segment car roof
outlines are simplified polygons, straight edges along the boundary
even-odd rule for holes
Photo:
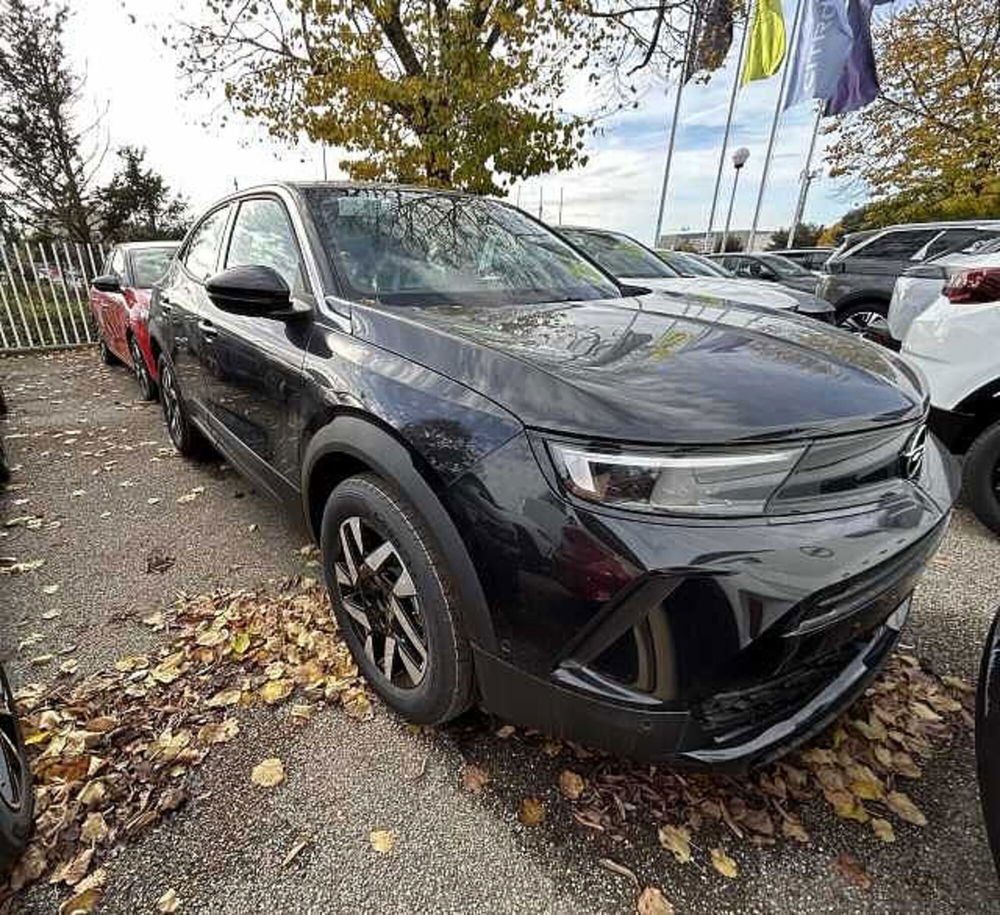
[[[161,241],[149,241],[120,243],[119,247],[126,251],[131,251],[156,248],[175,248],[180,246],[181,242],[174,240],[163,240]]]
[[[935,221],[895,224],[872,230],[865,230],[877,233],[899,230],[905,230],[963,228],[985,227],[992,228],[1000,228],[1000,219],[967,219],[965,220]]]

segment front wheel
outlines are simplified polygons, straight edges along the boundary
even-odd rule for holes
[[[454,575],[419,512],[396,487],[372,473],[349,478],[334,489],[327,502],[322,521],[321,539],[324,573],[337,623],[362,673],[386,703],[406,719],[423,724],[440,724],[464,712],[472,702],[472,667],[470,647],[461,620]]]
[[[156,387],[138,343],[136,337],[130,334],[127,339],[134,370],[142,399],[148,401],[156,400]]]
[[[966,500],[979,520],[996,533],[1000,534],[1000,422],[996,422],[981,433],[973,443],[966,455],[963,470],[963,487]]]
[[[101,336],[99,343],[99,353],[102,364],[108,366],[112,366],[118,364],[119,360],[107,345],[106,341]]]

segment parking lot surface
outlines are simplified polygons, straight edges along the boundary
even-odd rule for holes
[[[812,841],[751,844],[694,836],[695,861],[682,865],[659,844],[654,823],[640,820],[613,835],[581,827],[559,796],[559,771],[578,765],[566,750],[520,734],[496,737],[501,724],[475,713],[449,728],[419,732],[376,704],[372,720],[356,721],[338,708],[323,709],[307,726],[292,725],[280,706],[240,711],[240,735],[213,752],[191,777],[190,802],[156,827],[110,854],[102,912],[155,911],[158,898],[173,887],[185,912],[634,912],[639,887],[658,886],[679,912],[997,911],[1000,895],[980,820],[971,734],[967,730],[934,755],[907,790],[930,821],[923,827],[896,823],[896,843],[883,845],[863,824],[838,819],[817,799],[799,811]],[[0,377],[13,413],[0,425],[16,468],[11,486],[0,495],[0,518],[41,517],[41,525],[0,527],[0,555],[46,562],[32,572],[0,578],[0,656],[18,683],[54,678],[56,667],[30,661],[45,653],[78,659],[77,677],[111,668],[121,656],[155,652],[169,636],[141,622],[181,593],[198,594],[219,586],[275,587],[286,576],[317,574],[306,539],[274,505],[218,460],[192,464],[173,453],[157,405],[138,402],[135,382],[124,369],[100,366],[95,350],[0,359]],[[918,591],[905,643],[931,671],[973,679],[983,638],[1000,595],[1000,542],[960,509]],[[38,883],[18,894],[15,911],[52,912],[66,893]],[[288,778],[270,792],[252,786],[249,772],[265,757],[281,757]],[[735,879],[724,878],[707,864],[708,846],[722,842],[739,867]],[[530,827],[519,822],[518,809],[527,796],[544,802],[545,822]],[[467,764],[485,769],[490,781],[478,794],[462,788]],[[371,830],[392,830],[396,843],[386,854],[372,850]],[[835,863],[848,854],[871,880],[863,887]],[[305,837],[302,851],[286,864],[287,853]]]

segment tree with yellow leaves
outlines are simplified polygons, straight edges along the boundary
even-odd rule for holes
[[[348,151],[341,165],[352,179],[380,179],[459,188],[481,193],[500,193],[516,180],[585,163],[584,136],[597,117],[634,100],[637,70],[681,70],[687,17],[698,12],[697,52],[684,73],[718,66],[732,36],[732,0],[329,0],[208,0],[201,20],[183,25],[173,38],[184,71],[197,86],[221,86],[229,103],[240,113],[265,125],[271,136],[292,142],[303,136]],[[593,98],[587,115],[567,113],[561,106],[570,83],[591,86]],[[598,101],[598,83],[611,76]]]
[[[882,93],[869,107],[841,118],[833,127],[837,137],[827,153],[832,175],[855,177],[869,190],[874,201],[866,208],[865,219],[868,224],[948,218],[1000,217],[1000,145],[997,141],[997,126],[1000,122],[1000,8],[995,0],[917,0],[873,32]]]

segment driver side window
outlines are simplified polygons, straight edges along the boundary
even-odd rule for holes
[[[194,231],[184,255],[185,268],[199,280],[203,282],[215,272],[219,245],[226,223],[229,209],[227,205],[209,215]]]
[[[274,269],[286,282],[293,295],[308,293],[299,250],[292,227],[282,204],[274,198],[249,199],[241,203],[234,225],[225,265],[227,269],[242,266],[265,266]]]

